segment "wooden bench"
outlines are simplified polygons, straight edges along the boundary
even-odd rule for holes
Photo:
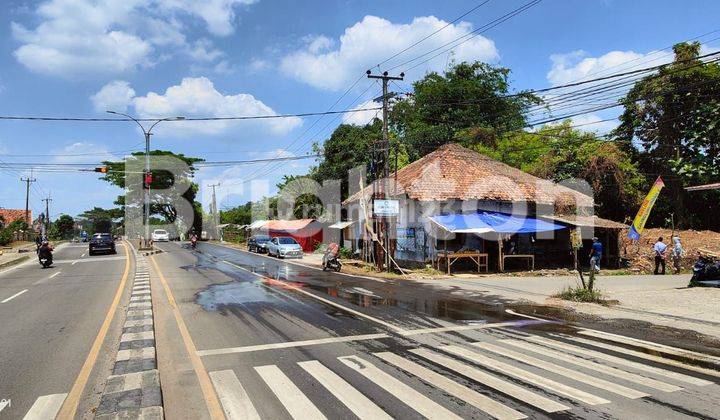
[[[487,274],[488,270],[488,254],[484,253],[467,251],[463,252],[444,252],[440,251],[437,255],[437,268],[440,269],[440,262],[442,259],[446,259],[447,270],[447,274],[451,274],[451,265],[460,259],[469,259],[474,262],[477,266],[479,274],[481,268],[484,267]]]

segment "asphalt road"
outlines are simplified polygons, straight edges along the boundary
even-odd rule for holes
[[[54,266],[42,269],[34,256],[27,262],[0,273],[0,400],[10,401],[3,407],[0,402],[0,419],[29,418],[52,418],[72,389],[110,308],[126,266],[125,247],[118,245],[118,255],[88,257],[86,244],[63,244],[54,253]],[[119,338],[120,324],[113,323],[107,335],[108,339],[102,348],[79,398],[80,402],[77,412],[81,415],[91,408],[114,360],[113,342]]]
[[[435,294],[433,288],[400,282],[381,282],[331,273],[204,242],[194,251],[175,243],[159,245],[165,252],[151,258],[159,365],[167,418],[242,418],[452,418],[456,416],[467,418],[717,418],[720,372],[700,369],[691,359],[669,360],[637,351],[638,347],[608,336],[595,337],[568,327],[510,315],[478,304]]]

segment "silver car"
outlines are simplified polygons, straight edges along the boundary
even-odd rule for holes
[[[266,244],[268,255],[275,256],[279,258],[303,258],[303,251],[301,246],[291,237],[276,237]]]

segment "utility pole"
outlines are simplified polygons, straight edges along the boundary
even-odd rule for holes
[[[390,95],[388,92],[388,82],[391,80],[404,80],[404,72],[397,76],[389,76],[387,70],[380,75],[373,75],[371,71],[367,69],[367,77],[371,79],[381,79],[383,92],[382,97],[382,116],[383,124],[382,129],[383,137],[382,142],[376,145],[377,158],[375,160],[375,172],[376,176],[373,191],[373,216],[376,221],[376,230],[379,240],[383,241],[383,249],[376,251],[376,263],[379,269],[385,268],[389,271],[391,267],[390,261],[392,252],[389,235],[389,231],[394,227],[394,220],[386,215],[376,217],[374,204],[376,199],[388,199],[383,184],[384,180],[389,176],[389,144],[388,121],[388,110]]]
[[[21,181],[26,183],[26,189],[25,212],[25,220],[29,227],[30,226],[32,225],[32,220],[30,220],[29,211],[29,199],[30,183],[35,182],[36,182],[36,178],[32,178],[32,172],[31,170],[31,174],[29,177],[20,179]]]
[[[220,186],[220,182],[216,184],[211,184],[207,186],[212,188],[212,199],[211,210],[212,214],[215,233],[215,238],[218,239],[220,238],[219,227],[218,228],[219,223],[219,219],[217,210],[216,193],[215,187]]]
[[[49,202],[54,201],[49,197],[46,198],[41,200],[45,202],[46,207],[45,214],[45,235],[43,235],[47,238],[49,234],[50,224]]]

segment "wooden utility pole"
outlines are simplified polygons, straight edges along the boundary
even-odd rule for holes
[[[373,202],[373,216],[375,220],[376,230],[378,237],[378,241],[382,241],[383,245],[376,250],[376,264],[379,269],[385,268],[390,271],[392,254],[389,232],[394,225],[393,219],[385,215],[379,217],[375,215],[375,200],[380,199],[387,199],[387,195],[384,189],[383,182],[377,182],[386,179],[389,175],[389,148],[388,115],[389,102],[390,96],[388,90],[388,82],[391,80],[403,80],[405,74],[401,72],[399,76],[389,76],[387,70],[380,75],[373,75],[369,69],[366,76],[371,79],[381,79],[383,92],[382,97],[383,123],[382,129],[383,137],[382,141],[375,145],[376,159],[374,159],[374,167],[375,177],[372,200]]]
[[[30,220],[29,211],[29,197],[30,183],[35,182],[36,182],[36,178],[32,178],[32,171],[29,177],[20,179],[21,181],[26,183],[26,189],[25,212],[25,220],[29,227],[30,226],[32,225],[32,220]]]
[[[41,200],[45,202],[46,207],[45,214],[45,232],[44,236],[47,238],[49,236],[50,222],[49,202],[54,201],[49,197],[46,198]]]

